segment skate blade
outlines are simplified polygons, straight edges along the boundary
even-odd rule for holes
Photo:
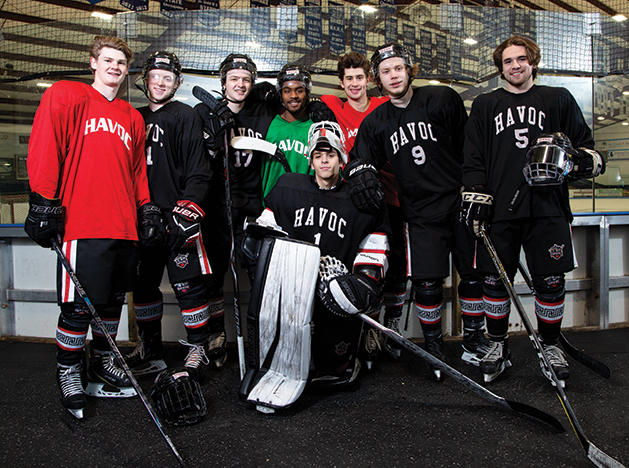
[[[371,371],[373,365],[373,361],[364,361],[365,364],[367,368],[367,370]]]
[[[389,354],[390,357],[396,360],[400,358],[401,356],[401,349],[394,348],[390,346],[386,345],[385,347],[385,351]]]
[[[66,408],[70,413],[73,416],[77,419],[82,420],[84,416],[83,413],[83,408],[79,409],[74,409]]]
[[[156,360],[151,360],[136,367],[131,370],[135,376],[140,376],[160,372],[168,367],[163,359],[158,359]]]
[[[556,387],[556,383],[549,374],[547,374],[544,372],[543,371],[544,376],[548,379],[553,387]],[[565,388],[566,384],[566,381],[561,379],[558,379],[559,384],[562,389]]]
[[[275,409],[273,408],[261,405],[256,405],[256,410],[264,414],[271,414],[275,413]]]
[[[484,373],[483,374],[483,378],[485,383],[489,383],[496,379],[499,375],[503,373],[506,368],[508,368],[512,367],[512,364],[510,360],[506,360],[501,367],[497,372],[488,374]]]
[[[136,390],[132,387],[116,387],[108,383],[94,382],[89,382],[85,390],[86,395],[102,398],[128,398],[137,396]]]
[[[474,353],[464,350],[464,351],[461,357],[461,360],[468,364],[478,367],[480,366],[480,363],[482,359],[482,357],[478,358],[480,357],[475,353]]]

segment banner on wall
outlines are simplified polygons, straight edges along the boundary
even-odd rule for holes
[[[321,0],[305,0],[305,26],[305,42],[306,46],[312,49],[319,49],[323,47],[322,28],[322,17]]]
[[[288,44],[290,44],[298,42],[298,35],[297,31],[298,23],[298,15],[297,0],[279,0],[276,12],[277,28],[279,32],[279,36],[280,40]]]
[[[366,28],[365,13],[357,8],[352,12],[351,27],[351,37],[352,51],[364,54],[366,54]]]
[[[417,61],[416,46],[416,30],[415,26],[404,23],[402,29],[403,44],[408,50],[411,56],[414,63]]]
[[[160,0],[160,12],[165,16],[170,18],[183,17],[185,14],[185,0]]]
[[[199,22],[203,25],[207,27],[215,27],[220,25],[220,14],[218,10],[220,9],[220,0],[197,0],[197,4],[199,9],[198,18]]]
[[[271,34],[270,15],[270,0],[250,0],[250,32],[259,39],[269,39]]]
[[[448,68],[448,59],[447,40],[447,36],[442,33],[436,33],[436,69],[438,74],[447,74]]]
[[[148,11],[149,7],[149,0],[120,0],[120,5],[128,9],[136,12],[141,11]]]
[[[344,14],[345,10],[343,4],[329,1],[329,19],[328,23],[329,27],[329,46],[330,52],[340,56],[345,53],[345,19]]]
[[[424,28],[420,28],[420,73],[426,75],[433,73],[433,59],[432,55],[433,47],[433,41],[432,32],[428,29]]]

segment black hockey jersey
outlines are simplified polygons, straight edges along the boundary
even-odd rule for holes
[[[146,125],[146,151],[147,173],[151,200],[159,204],[164,212],[170,212],[178,200],[190,200],[204,207],[207,202],[212,177],[212,173],[207,156],[202,133],[203,123],[192,107],[177,101],[171,101],[153,112],[148,106],[138,109],[143,117]]]
[[[398,108],[389,101],[379,106],[362,121],[349,160],[358,159],[367,160],[379,169],[389,161],[397,181],[400,203],[407,220],[428,219],[458,210],[460,203],[461,173],[464,127],[467,115],[462,99],[453,89],[442,86],[428,86],[413,89],[413,95],[407,108]]]
[[[344,263],[350,272],[361,243],[366,236],[375,232],[387,233],[381,218],[359,212],[350,199],[347,185],[341,181],[334,190],[322,191],[316,184],[312,175],[288,173],[281,176],[276,184],[264,201],[268,209],[272,211],[276,221],[292,238],[312,243],[319,246],[322,254],[336,257]]]
[[[465,186],[484,185],[494,192],[495,221],[525,217],[571,216],[568,201],[568,189],[565,183],[559,186],[530,187],[526,182],[522,171],[526,163],[527,149],[532,141],[543,133],[562,132],[569,137],[574,147],[594,148],[594,143],[591,132],[576,101],[570,92],[565,88],[534,85],[528,92],[515,94],[503,89],[480,95],[474,101],[465,131],[466,138],[464,152],[463,181]]]

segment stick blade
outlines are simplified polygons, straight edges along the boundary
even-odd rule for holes
[[[209,107],[211,111],[215,111],[219,103],[217,99],[210,93],[201,87],[197,85],[195,85],[192,90],[193,96],[203,103]]]
[[[606,379],[610,379],[611,375],[611,371],[609,367],[602,362],[583,352],[569,343],[566,337],[561,332],[560,337],[560,341],[563,348],[569,356],[592,370]]]
[[[626,468],[625,466],[599,449],[593,444],[589,443],[587,452],[587,456],[597,467],[602,468]]]
[[[534,407],[518,402],[510,400],[505,399],[506,403],[508,404],[511,409],[517,412],[534,418],[542,421],[554,427],[561,432],[565,432],[565,429],[561,423],[556,418],[549,414]]]

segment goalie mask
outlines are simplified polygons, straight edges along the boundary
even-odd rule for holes
[[[255,83],[257,76],[257,68],[255,64],[249,56],[245,54],[232,53],[227,56],[220,65],[219,69],[221,84],[225,84],[227,72],[235,69],[242,69],[251,73],[251,79],[252,83]]]
[[[345,138],[340,126],[338,123],[329,121],[321,121],[310,126],[308,137],[308,147],[307,152],[310,164],[312,164],[312,155],[316,148],[322,144],[335,150],[343,164],[347,164],[347,153],[345,149]]]
[[[301,82],[309,95],[312,89],[312,81],[311,76],[307,69],[302,64],[286,64],[281,70],[277,76],[276,87],[278,93],[281,92],[282,86],[285,83],[291,81],[296,81]]]
[[[569,152],[572,151],[572,145],[568,137],[562,133],[559,132],[550,134],[544,134],[536,138],[526,154],[526,162],[523,172],[525,178],[528,184],[532,186],[538,186],[559,185],[563,182],[564,178],[573,168],[573,163]]]
[[[151,392],[151,396],[161,417],[170,424],[177,426],[194,424],[202,420],[207,413],[207,406],[200,387],[199,383],[190,376],[188,369],[181,367],[163,371],[157,376]]]

